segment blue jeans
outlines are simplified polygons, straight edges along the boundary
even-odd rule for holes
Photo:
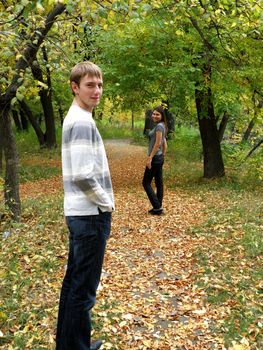
[[[96,293],[100,280],[106,245],[106,242],[109,236],[111,227],[111,213],[107,212],[101,213],[97,215],[87,216],[72,216],[66,217],[67,224],[69,229],[69,251],[67,269],[62,286],[60,298],[56,340],[56,350],[90,350],[91,334],[91,324],[90,311],[94,305],[96,300]]]
[[[154,156],[154,157],[151,164],[151,168],[150,170],[147,166],[145,169],[144,175],[142,183],[145,191],[150,201],[152,206],[154,209],[158,209],[162,207],[163,195],[163,170],[162,172],[164,162],[164,158],[161,154],[160,156]],[[153,189],[151,184],[154,178],[155,182],[156,188],[156,193]]]

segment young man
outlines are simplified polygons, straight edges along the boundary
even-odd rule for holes
[[[97,288],[99,284],[107,239],[110,233],[111,223],[111,213],[114,209],[114,201],[110,174],[103,142],[92,116],[92,109],[98,105],[102,92],[102,72],[98,66],[90,62],[83,62],[78,64],[71,70],[70,83],[74,98],[73,102],[63,123],[62,142],[62,166],[64,189],[64,210],[69,233],[69,251],[67,268],[62,287],[59,308],[56,342],[56,350],[98,350],[102,344],[101,340],[91,343],[91,326],[90,311],[95,304]]]

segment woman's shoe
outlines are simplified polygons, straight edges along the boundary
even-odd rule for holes
[[[148,212],[152,215],[162,215],[163,213],[163,208],[153,209],[155,208],[152,209]]]

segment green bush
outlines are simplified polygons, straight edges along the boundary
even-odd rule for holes
[[[199,161],[202,157],[202,152],[200,136],[199,132],[196,128],[192,128],[180,127],[175,132],[172,139],[168,140],[169,150],[169,154],[173,154],[175,162],[187,161],[188,162],[195,161]]]

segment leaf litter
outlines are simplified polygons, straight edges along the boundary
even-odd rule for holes
[[[215,325],[223,319],[219,310],[208,302],[205,290],[197,286],[195,277],[201,268],[197,263],[194,252],[205,243],[205,237],[190,234],[190,228],[204,222],[206,202],[197,196],[178,188],[173,189],[166,186],[164,201],[165,215],[159,216],[148,215],[149,203],[141,184],[145,164],[146,152],[144,147],[132,145],[125,142],[107,142],[106,146],[112,175],[117,210],[113,213],[112,231],[107,247],[103,272],[94,310],[95,327],[94,336],[104,338],[103,349],[136,350],[140,349],[181,350],[225,349],[223,335],[215,332]],[[8,350],[17,349],[53,349],[59,293],[64,273],[67,253],[67,228],[63,225],[62,200],[62,177],[54,177],[50,179],[21,184],[21,195],[23,201],[48,199],[49,205],[41,207],[37,213],[24,210],[22,226],[3,242],[3,250],[10,257],[15,251],[12,271],[8,271],[2,262],[1,279],[6,280],[3,284],[6,299],[12,297],[13,311],[8,314],[8,307],[4,308],[0,318],[3,322],[0,335],[0,349]],[[242,344],[233,344],[231,350],[251,349],[244,340]],[[12,285],[12,290],[7,290]]]

